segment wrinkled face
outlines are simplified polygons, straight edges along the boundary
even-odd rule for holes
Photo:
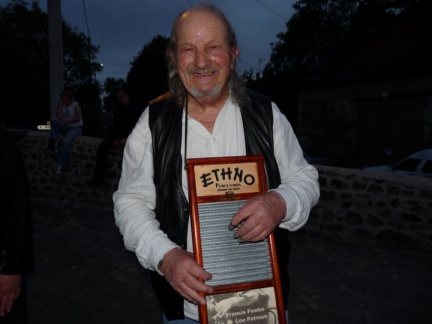
[[[235,67],[235,60],[238,54],[238,48],[230,48],[226,36],[226,29],[222,22],[214,14],[204,11],[191,11],[181,17],[178,25],[177,34],[178,45],[176,53],[171,53],[173,59],[177,64],[177,71],[182,82],[189,94],[195,97],[217,97],[224,93],[228,93],[228,82],[230,77],[230,73]]]

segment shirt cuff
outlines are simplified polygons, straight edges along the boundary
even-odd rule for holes
[[[281,222],[280,227],[291,231],[295,231],[304,225],[301,215],[302,213],[299,211],[300,203],[293,194],[288,188],[279,188],[281,187],[269,190],[270,191],[274,191],[280,194],[283,198],[285,200],[287,213],[284,218]]]
[[[169,240],[168,240],[162,244],[158,244],[157,247],[157,251],[154,252],[149,258],[149,264],[153,270],[158,272],[159,274],[163,276],[163,274],[159,271],[158,266],[159,262],[162,260],[166,253],[173,249],[177,248],[181,248],[178,245]]]

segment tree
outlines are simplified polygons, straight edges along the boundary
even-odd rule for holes
[[[49,74],[48,51],[48,15],[40,10],[38,2],[32,2],[30,6],[24,0],[12,0],[7,6],[0,6],[0,95],[2,99],[2,117],[9,127],[18,127],[33,128],[39,124],[45,124],[49,117]],[[87,37],[63,21],[63,42],[65,85],[76,93],[82,93],[79,99],[83,109],[94,109],[94,94],[90,94],[93,98],[87,98],[84,94],[90,91],[79,91],[81,87],[88,86],[90,72],[89,68],[90,64],[100,70],[102,68],[93,62],[98,52],[98,47],[90,45]],[[98,84],[93,82],[93,86],[98,92]],[[90,55],[82,55],[83,51]],[[84,115],[88,112],[83,110]],[[94,69],[93,73],[99,71]]]
[[[272,52],[270,60],[264,70],[264,75],[275,74],[288,71],[297,71],[303,74],[327,67],[336,57],[340,57],[340,49],[344,50],[347,42],[355,43],[357,40],[375,36],[371,32],[371,27],[382,26],[390,22],[403,21],[409,17],[430,15],[430,1],[426,0],[299,0],[293,6],[295,13],[287,23],[287,30],[277,35],[278,41],[272,44]]]
[[[408,66],[408,61],[418,62],[421,57],[420,52],[413,60],[403,59],[409,57],[400,51],[402,46],[407,53],[414,48],[428,47],[432,42],[431,36],[432,24],[430,17],[432,2],[428,0],[299,0],[293,6],[295,13],[287,23],[287,30],[277,35],[278,41],[272,45],[271,61],[266,65],[261,78],[254,78],[252,70],[244,75],[249,87],[272,96],[294,127],[296,122],[297,87],[302,83],[305,77],[327,72],[327,77],[342,73],[353,75],[353,65],[357,64],[357,72],[369,73],[363,67],[368,65],[371,60],[381,69],[392,68],[388,62],[393,54],[393,61],[404,62],[404,67]],[[412,46],[415,42],[422,45]],[[394,60],[395,55],[399,57]]]
[[[127,85],[125,80],[121,78],[117,78],[117,79],[110,77],[109,77],[104,81],[104,85],[103,87],[104,91],[107,95],[103,98],[104,103],[104,107],[103,108],[108,111],[111,111],[115,105],[116,101],[116,91],[122,87],[126,86],[127,89]]]
[[[272,52],[270,62],[265,66],[264,74],[276,74],[285,71],[306,71],[323,65],[332,54],[344,38],[350,26],[351,18],[357,7],[358,0],[301,0],[296,2],[293,6],[295,13],[287,23],[287,31],[277,35],[278,41],[272,45]]]
[[[116,79],[111,77],[108,77],[104,82],[104,92],[110,95],[116,93],[114,92],[126,83],[127,82],[123,79],[119,78]]]
[[[76,27],[72,27],[68,23],[63,21],[62,35],[63,39],[63,51],[64,77],[65,84],[70,88],[75,89],[79,88],[87,83],[97,83],[93,76],[102,71],[101,65],[95,62],[96,56],[99,51],[99,46],[92,45],[88,36],[83,33],[78,31]]]
[[[168,79],[165,53],[169,39],[161,35],[157,35],[152,39],[150,43],[146,44],[143,48],[133,60],[131,64],[131,68],[127,76],[127,81],[130,95],[132,99],[141,104],[146,105],[151,100],[168,91]]]
[[[3,118],[8,126],[25,126],[31,117],[43,123],[49,118],[49,104],[48,97],[44,97],[43,93],[48,93],[48,60],[43,58],[48,58],[48,46],[44,41],[47,37],[47,21],[38,7],[33,4],[31,15],[23,2],[14,1],[5,8],[0,8],[0,42],[1,46],[0,57],[0,95],[2,99],[2,106]],[[45,104],[45,115],[40,109]]]

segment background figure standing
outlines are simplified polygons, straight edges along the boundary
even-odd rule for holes
[[[115,91],[116,101],[116,107],[112,114],[111,124],[108,128],[108,137],[98,145],[96,163],[92,179],[87,181],[87,185],[94,185],[103,181],[105,177],[105,173],[108,153],[113,147],[123,148],[126,142],[127,138],[131,132],[142,113],[144,108],[136,104],[130,100],[126,86],[123,86]]]
[[[9,137],[6,132],[0,131],[0,323],[26,323],[27,314],[26,309],[25,294],[23,286],[23,274],[32,270],[32,246],[30,216],[26,176],[23,162],[12,138]]]
[[[68,90],[63,90],[61,94],[61,101],[58,106],[57,111],[57,115],[51,119],[51,132],[48,144],[50,150],[58,150],[58,160],[56,173],[61,174],[65,167],[69,161],[69,151],[72,144],[75,139],[82,134],[83,122],[81,114],[81,109],[78,103],[74,99],[72,92]],[[60,135],[64,135],[61,141]]]

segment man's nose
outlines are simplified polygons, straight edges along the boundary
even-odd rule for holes
[[[209,54],[204,50],[200,50],[196,52],[194,62],[195,66],[200,67],[198,68],[203,68],[207,67],[210,63],[211,61],[209,57]]]

